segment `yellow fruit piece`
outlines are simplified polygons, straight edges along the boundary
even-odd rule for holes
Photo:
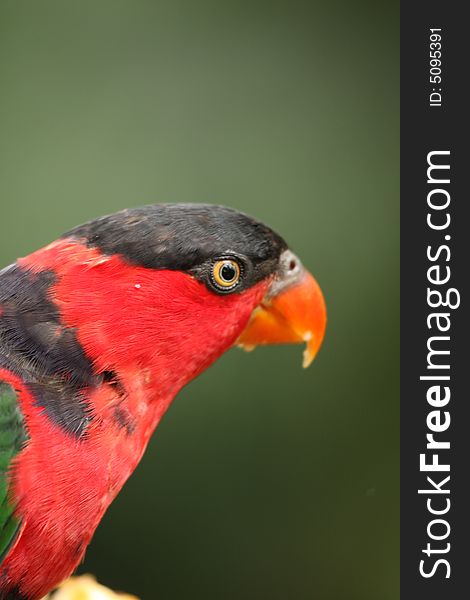
[[[98,583],[92,575],[84,575],[77,577],[73,577],[65,581],[56,591],[53,596],[49,596],[43,600],[53,600],[138,600],[138,598],[127,594],[117,593]]]

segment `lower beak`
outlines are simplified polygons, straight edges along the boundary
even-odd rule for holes
[[[258,345],[294,343],[306,343],[306,348],[303,355],[303,368],[308,367],[315,357],[322,343],[326,326],[326,308],[322,292],[316,281],[310,273],[303,271],[301,277],[294,283],[274,295],[270,295],[269,291],[263,301],[254,311],[247,326],[235,344],[249,351]]]

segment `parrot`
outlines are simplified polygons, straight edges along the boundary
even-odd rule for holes
[[[280,235],[261,222],[237,210],[214,204],[168,203],[127,209],[79,225],[49,244],[0,270],[0,600],[39,600],[70,576],[81,562],[101,518],[139,462],[156,427],[179,391],[229,349],[237,345],[247,351],[264,344],[304,343],[303,367],[310,365],[322,343],[327,321],[324,297],[317,282]]]

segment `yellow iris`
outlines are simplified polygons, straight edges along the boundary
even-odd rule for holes
[[[226,259],[215,262],[212,272],[215,283],[220,287],[226,289],[233,287],[239,281],[241,273],[240,267],[236,261],[229,259]]]

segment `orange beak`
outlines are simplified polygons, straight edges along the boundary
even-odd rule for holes
[[[325,302],[320,288],[313,276],[303,269],[300,275],[294,282],[284,288],[281,284],[279,291],[273,294],[268,293],[259,306],[255,309],[247,326],[235,344],[249,351],[258,345],[294,343],[306,343],[306,348],[303,355],[303,367],[307,368],[316,356],[323,340],[327,320]]]

